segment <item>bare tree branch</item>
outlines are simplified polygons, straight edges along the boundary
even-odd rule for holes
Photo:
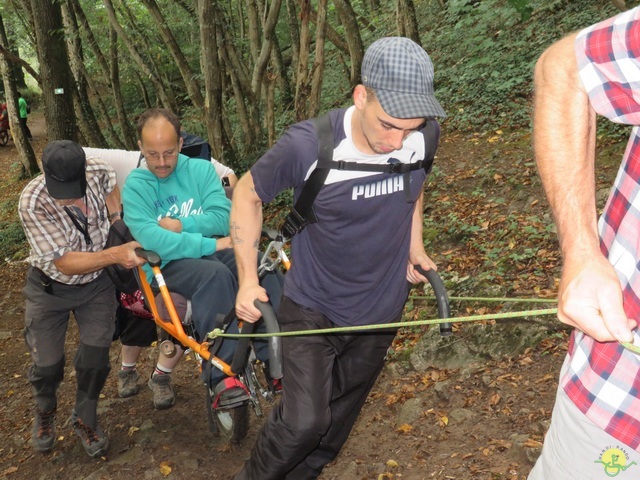
[[[0,54],[2,54],[6,61],[20,66],[23,68],[40,84],[40,75],[24,60],[8,51],[4,46],[0,44]]]

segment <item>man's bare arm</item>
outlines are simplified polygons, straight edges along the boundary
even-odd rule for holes
[[[422,192],[415,205],[412,217],[410,250],[407,268],[407,280],[412,283],[419,283],[429,281],[416,271],[413,265],[420,265],[423,269],[428,270],[432,269],[437,270],[435,263],[429,258],[424,249],[423,226],[423,214],[424,192]]]
[[[146,262],[135,254],[135,249],[142,246],[137,242],[133,241],[125,244],[113,247],[97,252],[79,252],[69,251],[53,262],[57,269],[65,275],[81,275],[91,273],[104,268],[110,265],[119,264],[127,268],[131,268],[142,265]]]
[[[261,314],[253,305],[254,300],[269,301],[265,290],[260,286],[257,273],[257,262],[258,250],[262,226],[262,203],[255,190],[251,173],[247,172],[238,182],[234,189],[230,221],[230,235],[236,258],[239,283],[239,289],[236,301],[236,312],[239,318],[252,322],[256,321],[260,318]]]
[[[109,216],[110,221],[113,222],[117,218],[119,218],[122,207],[121,195],[119,186],[116,184],[111,192],[107,196],[105,201]]]
[[[575,34],[562,40],[550,48],[540,58],[535,68],[534,148],[538,167],[548,199],[556,221],[563,254],[567,257],[600,254],[596,215],[594,170],[596,114],[590,105],[588,96],[578,76],[578,70],[574,50]]]
[[[576,33],[551,46],[538,60],[535,71],[534,148],[539,172],[557,225],[559,241],[563,256],[563,272],[559,295],[559,319],[601,341],[619,340],[628,342],[632,338],[630,329],[636,325],[634,320],[629,321],[623,311],[620,283],[612,266],[600,252],[595,199],[595,160],[596,116],[579,76],[574,46]]]

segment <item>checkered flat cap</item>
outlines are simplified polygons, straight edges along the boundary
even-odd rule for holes
[[[408,38],[400,37],[384,37],[371,44],[365,53],[361,71],[363,85],[374,89],[377,98],[385,112],[389,115],[396,118],[446,117],[446,114],[435,97],[433,88],[434,70],[429,56],[423,48]]]

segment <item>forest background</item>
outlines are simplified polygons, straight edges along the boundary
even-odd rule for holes
[[[28,249],[16,210],[18,195],[31,176],[39,172],[38,160],[47,141],[68,137],[90,146],[135,149],[135,119],[150,106],[165,106],[179,113],[186,130],[208,138],[217,157],[241,174],[294,122],[348,104],[366,46],[384,35],[406,35],[421,43],[434,60],[436,95],[447,112],[440,147],[425,195],[424,240],[452,299],[452,315],[489,314],[536,308],[518,299],[548,301],[556,296],[561,263],[553,224],[536,171],[531,144],[532,70],[541,52],[561,36],[638,5],[639,1],[601,0],[0,0],[0,65],[13,138],[0,151],[0,308],[3,312],[0,341],[0,478],[161,478],[169,461],[176,478],[198,478],[196,468],[208,468],[208,478],[229,478],[249,452],[260,422],[253,422],[248,440],[227,456],[228,447],[214,441],[203,426],[202,398],[193,363],[186,363],[174,374],[180,403],[165,415],[151,414],[148,391],[129,399],[117,399],[113,374],[105,390],[104,417],[114,446],[108,461],[87,462],[69,433],[51,456],[55,469],[45,469],[29,446],[32,401],[24,373],[29,361],[22,338],[24,301],[20,292],[25,279]],[[551,316],[531,316],[522,319],[453,324],[455,333],[445,341],[434,328],[402,328],[384,370],[342,455],[322,478],[392,478],[523,479],[537,457],[549,419],[568,332]],[[624,148],[628,128],[598,122],[597,207],[602,209]],[[16,104],[18,88],[33,108],[29,120],[35,140],[28,143],[18,125]],[[408,301],[404,319],[421,320],[436,315],[420,291]],[[292,201],[288,191],[266,210],[267,224],[276,227]],[[62,388],[59,404],[71,409],[73,388]],[[156,365],[151,348],[142,369]],[[120,362],[113,348],[113,366]]]
[[[20,89],[30,103],[44,111],[49,139],[70,138],[88,146],[136,149],[135,118],[150,106],[164,106],[181,115],[185,129],[209,139],[215,157],[241,173],[263,153],[291,123],[349,103],[352,88],[359,82],[359,71],[365,47],[381,36],[405,35],[422,44],[432,57],[436,73],[436,94],[448,113],[444,128],[480,131],[529,127],[533,64],[544,48],[563,35],[631,7],[639,2],[617,0],[202,0],[3,0],[0,4],[0,63],[13,128],[17,124],[16,89]],[[24,175],[32,175],[39,171],[32,150],[20,135],[15,135]]]
[[[554,229],[548,212],[516,218],[514,213],[532,199],[517,199],[536,186],[535,169],[529,151],[508,161],[510,144],[526,149],[530,141],[533,64],[545,48],[564,35],[637,5],[640,1],[602,0],[317,0],[1,0],[0,5],[0,65],[16,155],[11,175],[22,182],[40,171],[34,144],[27,141],[17,121],[17,92],[20,88],[33,110],[43,113],[48,141],[66,138],[94,147],[136,149],[135,120],[140,113],[153,106],[163,106],[178,113],[186,130],[209,139],[215,157],[242,175],[291,123],[350,103],[351,90],[359,81],[359,71],[365,47],[382,36],[406,35],[423,45],[435,64],[435,93],[449,116],[442,121],[443,141],[463,146],[468,141],[497,147],[479,165],[463,163],[474,155],[467,150],[452,161],[448,174],[460,164],[450,180],[437,162],[431,177],[428,208],[437,209],[425,216],[425,243],[439,241],[450,270],[462,271],[472,262],[478,270],[464,288],[479,293],[497,277],[505,285],[522,273],[524,264],[536,279],[532,285],[541,290],[557,274],[559,265]],[[15,208],[14,197],[0,204],[0,248],[4,260],[24,260],[28,250]],[[600,149],[623,142],[627,129],[600,121],[598,138]],[[270,225],[278,226],[291,202],[291,192],[284,192],[266,211]],[[452,208],[451,184],[470,198],[464,202],[464,213]],[[447,246],[467,248],[474,260],[466,259]],[[508,208],[507,215],[488,212],[496,206]],[[513,241],[515,233],[529,235],[524,242]],[[444,276],[449,285],[460,286],[460,281]],[[507,193],[486,188],[508,186]],[[599,193],[600,204],[606,195],[606,189]]]
[[[444,142],[458,143],[462,149],[469,138],[477,145],[480,140],[496,147],[484,166],[465,165],[463,160],[474,156],[468,151],[453,159],[462,169],[452,181],[444,177],[437,161],[431,178],[429,199],[439,210],[425,216],[425,241],[469,248],[479,269],[466,288],[481,293],[485,284],[499,277],[503,283],[520,274],[527,261],[540,289],[556,274],[559,265],[553,225],[548,213],[513,219],[522,172],[528,176],[525,185],[537,183],[530,152],[507,162],[520,173],[510,176],[494,160],[511,155],[503,139],[525,146],[529,143],[533,65],[546,47],[562,36],[637,5],[640,1],[604,0],[318,0],[0,0],[0,64],[16,154],[14,176],[23,180],[39,172],[38,157],[18,126],[16,90],[20,89],[34,111],[43,112],[48,141],[66,137],[92,147],[136,149],[135,119],[151,106],[163,106],[178,113],[186,130],[209,139],[215,157],[241,174],[294,122],[349,103],[366,46],[382,36],[407,35],[424,46],[434,62],[436,94],[449,116],[442,122]],[[5,260],[25,259],[28,250],[15,208],[15,199],[10,198],[0,206],[0,249]],[[599,147],[621,143],[627,131],[608,122],[599,122]],[[271,225],[278,226],[291,202],[291,192],[284,192],[266,213]],[[467,190],[466,212],[457,212],[449,196],[451,184]],[[488,205],[510,205],[508,215],[481,215]],[[514,189],[504,196],[485,188],[500,183]],[[457,263],[448,268],[461,270],[464,260],[453,253],[445,257]],[[528,235],[527,242],[513,242],[515,232]]]
[[[499,131],[530,130],[533,64],[544,49],[565,34],[637,5],[638,1],[610,0],[331,0],[1,0],[0,5],[0,65],[18,166],[17,175],[24,179],[40,172],[35,152],[18,127],[17,92],[19,88],[32,108],[43,111],[49,141],[66,137],[91,147],[136,149],[135,120],[140,113],[153,106],[163,106],[180,114],[185,130],[208,138],[216,158],[242,174],[292,123],[349,103],[353,87],[359,82],[359,71],[365,47],[382,36],[406,35],[424,46],[435,64],[436,94],[449,116],[442,124],[445,132],[473,132],[484,135]],[[5,258],[24,257],[24,237],[13,208],[0,220],[3,233],[0,243]],[[600,143],[620,141],[625,131],[602,121]],[[274,205],[275,215],[292,200],[288,191]]]

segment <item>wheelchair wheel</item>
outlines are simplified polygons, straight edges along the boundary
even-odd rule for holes
[[[9,137],[7,129],[2,131],[0,131],[0,146],[4,146],[8,143]]]
[[[239,443],[246,437],[249,427],[249,403],[246,402],[236,408],[228,409],[213,409],[213,398],[211,390],[205,384],[206,395],[205,395],[208,423],[210,431],[224,440],[231,443]]]

